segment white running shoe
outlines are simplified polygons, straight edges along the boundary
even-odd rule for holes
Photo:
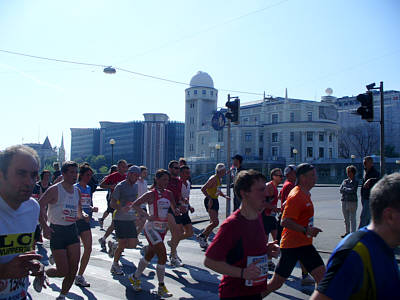
[[[170,255],[170,262],[171,266],[175,267],[179,267],[183,266],[182,262],[175,256]]]
[[[118,245],[118,244],[111,241],[108,241],[108,246],[109,248],[108,253],[110,258],[114,257],[116,249],[117,249]]]
[[[82,275],[77,275],[75,279],[75,285],[82,287],[90,287],[90,283],[88,283]]]
[[[165,285],[159,285],[157,295],[158,293],[158,296],[167,298],[168,297],[172,297],[172,294],[170,293],[169,292]]]
[[[202,236],[198,235],[197,238],[199,242],[201,248],[206,249],[208,248],[208,244],[206,238]]]
[[[52,254],[50,254],[50,256],[48,258],[49,263],[52,265],[56,264],[55,263],[55,262],[54,258]]]
[[[128,278],[130,282],[131,283],[133,288],[135,292],[141,291],[141,283],[140,279],[135,278],[134,274],[132,273]]]
[[[115,265],[117,264],[112,264],[111,271],[110,269],[111,274],[116,275],[124,275],[124,273],[120,265],[119,264]]]

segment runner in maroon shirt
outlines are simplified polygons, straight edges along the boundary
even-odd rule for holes
[[[263,228],[260,212],[265,206],[265,199],[267,194],[266,179],[261,173],[253,170],[249,170],[240,172],[235,181],[234,187],[236,195],[242,199],[242,206],[224,221],[206,252],[206,257],[204,262],[205,266],[219,273],[224,275],[219,286],[219,295],[220,299],[261,299],[261,293],[267,291],[267,284],[268,268],[267,266],[268,256],[277,256],[279,248],[275,242],[267,244],[267,240]]]

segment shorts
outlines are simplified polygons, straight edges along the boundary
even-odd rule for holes
[[[192,223],[191,218],[190,220],[189,213],[187,212],[181,215],[177,216],[175,216],[176,221],[178,218],[179,222],[180,223],[176,222],[178,224],[182,224],[184,226]]]
[[[176,216],[173,212],[171,206],[168,210],[168,213],[172,215],[174,217],[176,225],[177,224],[182,224],[182,219],[180,217],[182,216],[178,215],[180,216]]]
[[[135,221],[129,221],[117,220],[113,220],[115,228],[116,236],[119,239],[124,239],[137,238],[137,233]]]
[[[77,231],[78,229],[78,234],[79,236],[82,232],[87,231],[91,229],[90,224],[91,223],[87,222],[83,219],[79,219],[76,221]]]
[[[281,256],[277,266],[274,272],[287,279],[291,274],[297,262],[300,261],[304,266],[309,273],[319,266],[323,266],[324,263],[321,257],[313,245],[308,245],[295,248],[280,248]]]
[[[41,232],[42,229],[41,228],[40,224],[37,224],[36,227],[34,235],[34,239],[36,242],[40,240]]]
[[[70,225],[62,225],[50,224],[50,228],[54,231],[51,235],[50,242],[50,248],[53,250],[62,250],[67,249],[67,247],[76,243],[79,243],[78,231],[77,228],[76,223],[74,223]]]
[[[262,217],[265,233],[267,235],[273,231],[273,230],[277,230],[278,226],[278,224],[276,218],[273,216],[266,216],[265,213],[262,213]]]
[[[216,210],[218,213],[219,207],[219,203],[218,199],[215,199],[213,198],[211,209]],[[206,197],[204,200],[204,205],[207,211],[209,210],[208,205],[209,199]]]
[[[110,206],[111,201],[111,197],[107,197],[107,208],[106,212],[113,214],[114,213],[115,209]]]
[[[144,233],[150,245],[152,246],[163,242],[167,231],[160,231],[155,229],[152,222],[146,222],[146,223],[144,227]]]

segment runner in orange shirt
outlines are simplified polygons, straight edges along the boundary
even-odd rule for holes
[[[313,277],[318,284],[321,281],[326,270],[322,258],[312,244],[312,239],[318,235],[322,230],[314,226],[313,222],[314,212],[310,191],[315,184],[317,179],[315,167],[307,163],[298,165],[296,174],[297,178],[296,183],[296,187],[292,189],[286,201],[281,222],[283,229],[280,247],[281,249],[281,256],[272,278],[268,283],[268,291],[264,296],[280,288],[282,285],[291,274],[298,260],[304,265],[307,270]]]

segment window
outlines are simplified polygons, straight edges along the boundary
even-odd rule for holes
[[[245,140],[246,142],[250,142],[252,139],[252,133],[250,132],[245,132]]]
[[[259,148],[259,160],[263,160],[263,148]]]
[[[290,148],[290,157],[294,157],[294,153],[293,152],[294,148],[292,145]]]
[[[290,142],[294,142],[294,132],[290,132]]]
[[[294,122],[294,112],[290,112],[290,122]]]
[[[271,152],[273,157],[277,157],[278,155],[278,147],[272,147],[272,151]]]
[[[187,91],[187,95],[190,96],[190,91]]]
[[[329,134],[329,142],[332,142],[332,134]]]
[[[249,117],[243,117],[242,121],[243,123],[247,123],[249,119],[247,118]]]
[[[247,156],[251,155],[251,148],[245,148],[245,156]]]
[[[277,124],[278,122],[278,114],[272,114],[272,124]]]
[[[312,121],[312,112],[310,111],[308,112],[307,113],[307,119],[308,121]]]
[[[213,91],[210,91],[210,95],[213,96]]]
[[[332,159],[332,148],[329,148],[329,158]]]
[[[313,132],[308,132],[306,133],[307,135],[307,141],[313,141]]]
[[[201,144],[204,145],[204,144],[205,139],[203,135],[201,138]]]
[[[197,90],[194,90],[194,94],[197,95]]]
[[[206,95],[206,90],[202,90],[202,94],[205,95]]]
[[[190,132],[190,138],[192,139],[194,137],[194,133],[192,132]]]
[[[324,132],[319,132],[319,141],[322,142],[324,141]]]
[[[274,132],[273,134],[272,132],[272,142],[278,142],[278,133]]]
[[[313,147],[307,147],[307,157],[312,158],[313,156]]]
[[[324,158],[324,149],[325,148],[321,147],[319,149],[319,156],[320,158]]]
[[[190,144],[189,149],[189,151],[193,151],[193,144]]]
[[[263,135],[262,132],[259,136],[259,142],[263,142]]]

